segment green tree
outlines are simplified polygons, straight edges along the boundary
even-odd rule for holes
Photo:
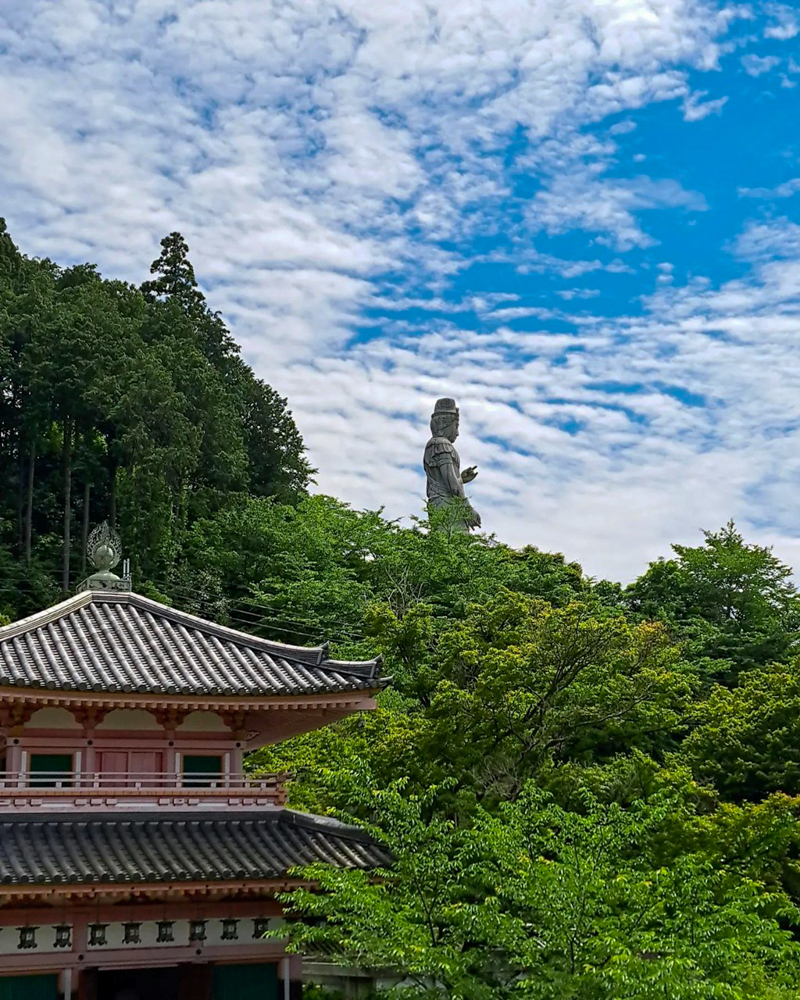
[[[386,785],[403,777],[418,794],[432,783],[452,782],[446,809],[468,819],[477,801],[489,808],[518,795],[528,778],[550,779],[550,769],[568,761],[603,762],[635,747],[659,753],[676,746],[685,728],[683,713],[693,690],[695,679],[660,625],[631,625],[618,613],[595,618],[588,607],[575,603],[559,608],[506,590],[484,605],[473,606],[465,620],[436,625],[420,605],[401,620],[402,635],[392,632],[391,644],[408,644],[411,659],[428,658],[404,696],[382,697],[378,715],[366,720],[347,720],[326,733],[313,733],[254,755],[252,766],[269,770],[288,768],[297,773],[292,799],[309,808],[335,802],[318,777],[332,759],[369,758],[379,780]],[[418,687],[426,693],[421,701],[414,695]],[[393,671],[388,656],[384,666]]]
[[[207,310],[206,300],[197,285],[194,269],[189,259],[189,247],[182,235],[178,232],[173,232],[161,240],[161,254],[152,264],[150,270],[156,277],[142,284],[142,292],[149,300],[171,300],[176,302],[184,313],[199,319],[203,318]]]
[[[693,675],[659,624],[631,624],[619,613],[595,614],[590,606],[574,602],[561,609],[524,595],[502,592],[487,604],[473,607],[463,622],[455,623],[440,636],[436,655],[441,677],[431,697],[428,713],[431,723],[424,754],[445,768],[455,755],[462,782],[467,777],[481,793],[502,798],[515,795],[525,780],[553,761],[584,758],[603,759],[635,746],[662,751],[682,731],[682,710],[693,690]]]
[[[650,848],[660,831],[673,825],[676,812],[687,814],[691,806],[666,793],[626,809],[585,796],[581,813],[565,811],[532,785],[498,813],[477,812],[468,828],[443,818],[432,808],[435,789],[422,796],[408,795],[401,784],[383,790],[370,787],[363,774],[348,780],[348,796],[373,818],[368,830],[391,859],[391,867],[374,874],[316,865],[294,873],[319,885],[317,890],[297,889],[282,896],[292,920],[286,925],[292,947],[307,953],[320,950],[337,962],[393,973],[398,984],[392,995],[485,1000],[524,998],[531,1000],[644,1000],[789,999],[800,970],[800,953],[789,929],[798,925],[800,914],[785,895],[754,879],[746,879],[717,855],[676,849],[668,867],[659,863]]]
[[[712,783],[726,797],[734,800],[759,799],[775,791],[796,795],[800,794],[800,662],[795,659],[786,664],[776,663],[750,670],[741,675],[739,686],[731,690],[715,685],[707,699],[695,706],[696,727],[684,742],[682,751],[698,778]]]
[[[731,522],[718,532],[704,532],[705,543],[697,547],[674,545],[675,558],[652,563],[646,573],[627,589],[626,597],[632,609],[647,618],[660,618],[670,625],[685,644],[690,657],[697,661],[708,659],[707,673],[730,683],[742,669],[790,657],[800,642],[800,600],[791,578],[792,570],[775,557],[770,548],[747,543]]]
[[[286,400],[269,385],[256,377],[246,365],[239,363],[234,370],[238,398],[243,422],[249,474],[249,495],[274,497],[281,502],[296,503],[305,493],[314,472],[305,457],[305,447]]]
[[[305,446],[284,400],[239,358],[239,349],[219,314],[210,310],[197,282],[186,242],[180,233],[174,232],[161,241],[162,252],[150,268],[155,277],[141,286],[150,306],[145,337],[173,353],[170,368],[178,388],[185,397],[192,423],[200,430],[200,457],[193,475],[179,485],[179,492],[194,505],[190,512],[179,503],[184,520],[214,512],[223,503],[219,494],[248,489],[255,495],[280,496],[282,500],[295,501],[304,493],[312,470],[304,458]]]
[[[199,289],[185,243],[178,233],[167,237],[143,291],[122,282],[104,280],[92,264],[63,268],[48,260],[31,260],[20,253],[0,221],[0,533],[14,571],[4,574],[2,599],[23,613],[37,608],[34,596],[51,593],[39,580],[60,574],[62,594],[71,588],[80,569],[74,557],[76,545],[82,551],[90,522],[105,517],[120,526],[139,575],[169,576],[180,562],[181,549],[192,522],[241,501],[245,490],[297,502],[310,477],[302,440],[283,399],[250,372],[219,315],[211,311]]]

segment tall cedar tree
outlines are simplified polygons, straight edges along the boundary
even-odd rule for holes
[[[107,517],[120,528],[139,575],[167,576],[181,558],[181,546],[193,521],[238,503],[245,491],[295,504],[304,494],[312,471],[305,459],[303,442],[284,400],[248,368],[219,314],[212,312],[198,286],[185,241],[177,232],[165,238],[150,279],[141,287],[103,279],[92,264],[67,267],[21,255],[0,219],[0,615],[24,614],[49,603],[61,592],[69,592],[85,568],[83,550],[90,525]]]

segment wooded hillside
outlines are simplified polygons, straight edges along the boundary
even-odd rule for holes
[[[48,260],[30,259],[20,253],[0,219],[0,610],[27,612],[51,600],[58,583],[63,594],[85,573],[85,541],[90,525],[108,518],[125,536],[127,555],[136,553],[138,574],[168,578],[179,558],[184,536],[195,520],[231,505],[241,496],[272,496],[292,503],[305,491],[310,473],[302,440],[285,402],[245,364],[221,317],[210,309],[197,286],[186,243],[177,232],[164,239],[150,279],[140,287],[104,279],[90,263],[66,268]]]
[[[107,517],[118,523],[139,591],[239,629],[298,644],[330,639],[343,659],[382,655],[391,682],[376,711],[259,751],[248,762],[254,770],[290,770],[292,805],[364,823],[395,858],[383,880],[340,869],[307,871],[327,892],[296,891],[284,900],[301,920],[287,925],[296,948],[396,976],[401,996],[484,1000],[788,1000],[797,996],[800,971],[800,604],[789,567],[728,525],[650,565],[630,587],[587,578],[578,564],[531,546],[517,549],[420,520],[402,528],[375,512],[357,512],[332,497],[307,495],[310,469],[286,403],[246,367],[223,323],[198,290],[181,236],[166,237],[151,279],[140,288],[103,279],[89,264],[67,269],[20,255],[3,227],[0,238],[0,613],[10,620],[53,602],[83,574],[83,541],[89,526]]]

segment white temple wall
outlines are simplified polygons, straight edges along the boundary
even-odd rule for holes
[[[180,734],[188,732],[220,732],[229,733],[230,731],[228,727],[223,720],[217,713],[208,711],[195,711],[188,716],[176,730],[176,734]]]
[[[162,731],[162,727],[152,713],[146,710],[126,709],[116,709],[109,712],[95,728],[96,732],[112,730],[118,731],[123,730],[127,732]]]
[[[81,730],[82,726],[76,719],[72,712],[65,708],[47,707],[34,712],[29,721],[23,726],[23,730],[50,730],[54,729]]]

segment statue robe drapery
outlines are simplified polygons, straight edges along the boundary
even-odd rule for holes
[[[466,523],[467,528],[480,527],[480,517],[467,501],[460,473],[460,458],[454,444],[448,439],[442,436],[434,436],[429,441],[425,450],[423,463],[427,478],[427,495],[429,504],[436,507],[444,506],[453,499],[460,499],[465,503]]]

